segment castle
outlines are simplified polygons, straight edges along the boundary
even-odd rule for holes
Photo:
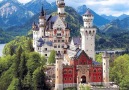
[[[70,37],[70,31],[68,27],[68,25],[65,21],[66,16],[65,11],[65,4],[64,0],[56,0],[58,11],[56,16],[49,15],[45,15],[45,13],[43,7],[40,13],[39,20],[39,24],[34,23],[32,26],[33,32],[33,44],[34,50],[47,58],[50,54],[51,50],[55,50],[56,52],[56,61],[55,65],[50,67],[48,65],[49,69],[46,72],[48,77],[52,78],[53,76],[55,80],[55,90],[63,90],[64,88],[73,87],[78,87],[78,85],[82,83],[82,84],[99,85],[103,85],[107,87],[109,86],[109,58],[106,52],[104,53],[102,58],[103,63],[101,64],[95,61],[95,42],[96,28],[93,27],[93,23],[94,17],[92,13],[91,13],[89,9],[86,12],[82,17],[83,17],[84,24],[82,28],[80,29],[81,37],[82,38],[76,37],[72,38],[71,42],[69,39]]]

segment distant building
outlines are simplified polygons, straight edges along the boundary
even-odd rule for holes
[[[109,87],[109,58],[106,52],[103,55],[103,63],[101,64],[95,61],[95,42],[96,28],[93,27],[93,23],[94,17],[88,8],[86,12],[83,16],[84,26],[80,29],[81,37],[73,37],[70,42],[69,40],[70,36],[70,29],[69,31],[68,25],[65,21],[65,19],[66,15],[64,10],[65,6],[64,0],[56,0],[57,8],[58,6],[58,11],[56,16],[49,15],[45,15],[43,8],[43,6],[39,17],[39,24],[34,23],[32,26],[33,32],[33,46],[35,51],[47,57],[50,55],[51,50],[55,50],[57,55],[56,57],[56,61],[55,65],[47,67],[46,72],[47,76],[55,81],[55,90],[63,90],[64,88],[73,87],[77,87],[79,90],[79,84],[87,84],[92,86],[95,85],[104,85],[105,87]],[[116,90],[118,89],[113,89]]]

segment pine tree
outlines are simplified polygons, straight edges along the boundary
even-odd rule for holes
[[[32,40],[30,38],[27,42],[27,48],[29,52],[33,52],[34,50],[32,44]]]
[[[42,68],[43,67],[39,67],[34,71],[33,76],[33,82],[34,90],[49,90],[50,87],[48,87],[45,81],[46,79],[45,80],[45,75]]]
[[[23,51],[21,47],[22,46],[18,47],[16,54],[16,58],[14,64],[14,75],[17,79],[19,76],[19,68],[21,57],[22,51]]]
[[[56,52],[53,50],[52,50],[49,57],[48,58],[48,64],[54,64],[55,62],[55,58]]]
[[[11,44],[11,46],[9,46],[9,55],[11,55],[12,56],[15,52],[14,48]]]
[[[22,53],[21,58],[20,64],[19,67],[19,75],[21,80],[23,80],[24,76],[28,73],[27,72],[26,59],[25,53]]]

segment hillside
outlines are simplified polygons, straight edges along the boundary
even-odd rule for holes
[[[0,44],[3,43],[1,44],[6,43],[13,39],[13,35],[12,37],[10,34],[3,31],[1,27],[0,30]]]
[[[122,20],[118,20],[120,19],[115,20],[108,24],[107,24],[100,28],[98,35],[99,35],[99,39],[98,37],[96,41],[97,46],[96,48],[97,50],[106,48],[109,49],[119,49],[117,48],[127,50],[129,47],[129,17],[126,18]]]
[[[122,32],[129,31],[129,17],[125,18],[121,20],[117,19],[112,21],[112,22],[101,27],[100,30],[103,32],[109,33],[109,34]]]
[[[79,28],[82,24],[83,23],[82,18],[78,13],[77,15],[77,13],[74,9],[70,7],[66,7],[65,10],[67,15],[66,20],[66,22],[68,22],[70,30],[71,30],[71,36],[75,35],[79,35]],[[38,20],[39,16],[39,14],[34,15],[28,22],[27,21],[24,25],[20,26],[15,26],[11,27],[6,30],[8,32],[12,34],[10,35],[16,36],[27,35],[28,33],[29,30],[30,32],[32,25],[33,22],[35,22],[33,21],[38,22],[39,18]],[[47,14],[53,13],[53,11],[50,12],[51,11],[47,12]],[[54,11],[55,13],[56,11],[57,10]]]

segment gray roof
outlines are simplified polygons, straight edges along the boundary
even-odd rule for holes
[[[53,42],[52,41],[48,41],[45,43],[49,46],[52,46],[53,44]]]
[[[46,41],[46,42],[41,38],[40,37],[37,41],[37,46],[40,47],[41,47],[45,44],[49,45],[47,46],[52,46],[53,44],[53,42],[51,41]]]
[[[38,47],[42,47],[42,45],[46,42],[41,38],[40,37],[37,41],[37,45]]]
[[[93,16],[92,13],[91,14],[89,7],[84,15],[88,15]]]
[[[50,20],[52,21],[50,22],[55,22],[57,20],[58,16],[52,16]]]
[[[92,65],[100,65],[100,63],[95,61],[91,62],[94,64]]]
[[[52,15],[46,15],[45,19],[48,20],[51,16]]]
[[[80,50],[76,53],[76,57],[79,57],[82,52],[82,50]]]
[[[80,37],[73,37],[74,46],[75,45],[81,45],[81,41]]]

